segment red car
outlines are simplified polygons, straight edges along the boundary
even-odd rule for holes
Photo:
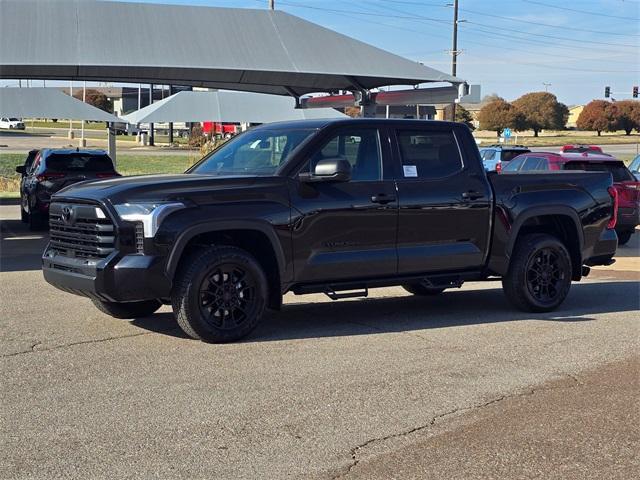
[[[586,145],[574,144],[572,145],[565,145],[560,148],[560,153],[603,153],[602,147],[594,145]]]
[[[618,199],[618,212],[616,230],[620,245],[626,244],[630,239],[640,221],[640,184],[623,162],[610,155],[586,152],[582,153],[569,153],[531,152],[526,154],[522,154],[514,158],[502,171],[506,173],[570,170],[601,171],[609,171],[612,175]]]

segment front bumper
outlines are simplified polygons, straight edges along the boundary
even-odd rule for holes
[[[165,259],[160,257],[136,254],[122,256],[115,252],[105,259],[93,260],[65,257],[47,247],[42,257],[44,278],[49,283],[66,292],[110,302],[127,302],[166,298],[170,297],[171,283],[164,271]]]

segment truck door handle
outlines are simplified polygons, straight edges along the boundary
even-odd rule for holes
[[[474,200],[479,199],[484,197],[485,196],[481,193],[476,191],[466,191],[468,192],[463,192],[461,196],[465,200]]]
[[[382,194],[372,195],[371,197],[371,201],[372,203],[385,204],[396,201],[396,197],[392,195],[388,195],[383,193]]]

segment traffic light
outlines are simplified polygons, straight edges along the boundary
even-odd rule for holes
[[[633,98],[638,98],[639,88],[638,86],[633,86],[633,92],[632,94]]]
[[[609,99],[610,95],[611,90],[609,86],[606,86],[605,89],[604,97]]]

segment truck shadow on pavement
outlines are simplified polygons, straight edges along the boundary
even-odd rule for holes
[[[330,300],[305,303],[285,304],[281,312],[267,312],[262,323],[244,342],[258,342],[408,332],[426,329],[532,320],[562,322],[587,322],[596,320],[593,315],[608,313],[637,311],[640,307],[638,296],[640,282],[603,282],[599,283],[574,283],[567,300],[558,311],[542,314],[526,313],[514,309],[507,301],[500,288],[490,288],[479,290],[459,290],[446,292],[438,297],[417,297],[403,294],[398,289],[398,296],[334,302]],[[184,338],[171,313],[162,313],[149,317],[132,321],[136,326],[155,332]]]
[[[27,225],[18,220],[10,219],[0,221],[0,272],[7,272],[40,270],[42,266],[41,255],[45,248],[49,238],[47,231],[29,231]]]

